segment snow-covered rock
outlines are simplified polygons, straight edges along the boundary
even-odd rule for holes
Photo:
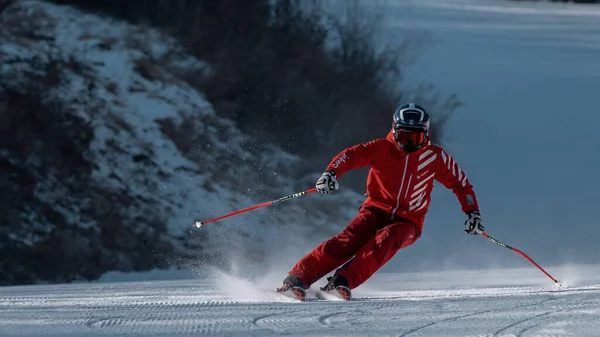
[[[213,264],[242,260],[247,267],[248,260],[268,266],[287,255],[297,256],[306,252],[293,248],[314,244],[336,231],[352,217],[361,201],[360,195],[347,191],[347,198],[324,199],[319,195],[312,195],[194,229],[192,223],[310,188],[316,175],[295,182],[292,178],[300,159],[270,144],[260,144],[241,132],[232,121],[220,117],[203,95],[182,80],[186,76],[203,76],[211,71],[209,64],[190,56],[171,38],[155,30],[81,12],[72,8],[35,1],[17,1],[3,12],[0,27],[0,190],[2,198],[0,205],[0,283],[6,284],[94,279],[108,270],[129,271],[165,267]]]

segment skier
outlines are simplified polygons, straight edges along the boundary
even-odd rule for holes
[[[398,107],[393,115],[392,128],[386,137],[348,148],[335,156],[316,183],[317,192],[328,194],[339,188],[337,179],[350,170],[367,166],[371,166],[367,180],[367,198],[361,206],[357,215],[339,234],[323,242],[298,262],[284,280],[279,292],[292,291],[301,301],[305,296],[304,289],[308,289],[316,281],[337,268],[333,276],[328,278],[328,283],[320,289],[327,292],[335,290],[346,299],[351,299],[351,291],[367,280],[400,249],[410,246],[421,236],[425,216],[428,209],[434,180],[439,181],[456,195],[466,215],[465,232],[472,235],[480,235],[484,230],[475,193],[465,174],[451,156],[443,148],[430,144],[430,117],[423,107],[412,102]]]

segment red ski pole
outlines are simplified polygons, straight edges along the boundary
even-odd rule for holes
[[[221,216],[211,219],[203,221],[196,221],[195,226],[199,228],[204,224],[212,222],[226,218],[239,214],[260,208],[271,205],[277,203],[289,200],[308,194],[318,191],[314,188],[308,190],[290,195],[271,201],[263,203],[244,209],[240,210]]]
[[[515,248],[507,245],[495,239],[487,234],[488,233],[483,232],[481,235],[489,240],[494,243],[502,247],[506,248],[515,252],[519,254],[524,257],[535,266],[540,270],[554,282],[556,286],[561,286],[561,283],[553,277],[540,266],[532,259],[526,254],[518,249]]]

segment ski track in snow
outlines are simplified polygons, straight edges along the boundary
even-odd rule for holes
[[[23,286],[0,288],[0,336],[163,336],[196,336],[200,335],[221,336],[407,336],[543,336],[597,336],[600,329],[600,283],[558,288],[553,286],[525,285],[494,285],[462,287],[428,287],[427,280],[433,275],[424,275],[422,281],[406,283],[406,276],[399,274],[389,274],[385,278],[373,279],[369,289],[356,289],[354,300],[347,302],[338,299],[316,300],[313,294],[307,302],[298,302],[255,284],[233,281],[224,286],[220,280],[170,280],[166,281]],[[399,289],[410,289],[399,291],[389,291],[390,281]],[[248,293],[242,298],[237,294]]]

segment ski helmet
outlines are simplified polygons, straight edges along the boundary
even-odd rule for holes
[[[429,142],[430,126],[430,117],[424,107],[414,103],[408,103],[402,105],[397,108],[393,116],[393,135],[397,145],[401,150],[408,153],[416,151]]]

